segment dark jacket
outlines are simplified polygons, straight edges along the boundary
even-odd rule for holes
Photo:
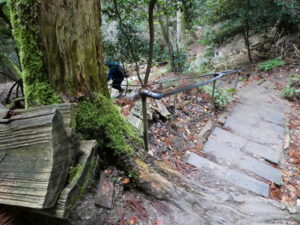
[[[121,83],[124,79],[124,75],[120,68],[119,67],[121,66],[117,65],[113,65],[115,66],[111,66],[109,70],[109,72],[107,76],[107,78],[108,82],[111,78],[114,81],[119,81]]]

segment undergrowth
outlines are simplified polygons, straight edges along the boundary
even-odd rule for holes
[[[101,147],[107,148],[112,150],[114,155],[119,156],[124,156],[133,155],[135,148],[138,149],[143,146],[142,141],[137,130],[128,123],[122,116],[119,112],[119,109],[107,98],[101,95],[99,95],[88,101],[87,100],[80,103],[76,112],[76,132],[79,132],[84,139],[97,139],[98,143]]]
[[[285,62],[278,58],[273,58],[275,59],[268,60],[264,62],[259,64],[258,66],[259,70],[263,71],[267,71],[277,67],[281,67],[281,66],[285,65]]]
[[[214,96],[214,101],[218,107],[223,108],[227,106],[233,99],[230,94],[229,91],[222,89],[215,89]],[[211,86],[204,86],[202,89],[205,93],[211,96],[212,96],[213,91],[213,87]]]
[[[300,74],[293,74],[295,75],[291,75],[287,82],[286,86],[282,89],[281,94],[281,96],[286,98],[291,99],[300,98]]]

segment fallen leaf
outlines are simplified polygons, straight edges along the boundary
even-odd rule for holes
[[[130,225],[134,225],[138,222],[138,218],[134,216],[132,216],[128,221],[128,222]]]
[[[130,179],[128,178],[124,178],[123,180],[123,184],[128,184],[130,181]]]

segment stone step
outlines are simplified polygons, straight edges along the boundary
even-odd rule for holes
[[[273,126],[266,122],[257,120],[255,124],[253,120],[249,122],[247,118],[245,117],[244,116],[244,120],[240,119],[236,116],[234,116],[230,115],[230,116],[225,123],[224,127],[228,128],[229,129],[240,136],[261,144],[267,145],[268,146],[279,151],[281,150],[283,145],[283,141],[284,129]]]
[[[266,117],[259,116],[255,117],[256,116],[252,116],[253,114],[247,110],[244,110],[240,109],[239,111],[235,110],[231,113],[229,119],[234,120],[236,120],[243,123],[239,125],[245,125],[254,126],[260,129],[267,130],[272,134],[275,136],[282,135],[284,134],[284,127],[275,123],[269,122],[267,120],[268,115],[264,116]],[[266,111],[265,114],[266,114],[270,113]]]
[[[205,169],[209,169],[211,174],[213,174],[222,179],[239,187],[247,190],[259,195],[261,195],[265,197],[268,197],[269,191],[269,186],[265,183],[243,174],[224,167],[217,164],[197,155],[198,154],[192,153],[191,153],[186,162],[196,167],[201,170]]]
[[[278,112],[278,111],[271,108],[266,108],[266,106],[261,104],[256,104],[255,107],[255,111],[253,111],[253,105],[242,104],[238,103],[240,104],[236,104],[234,108],[232,113],[241,112],[245,112],[246,115],[253,118],[268,122],[277,124],[282,126],[284,123],[284,119],[283,112]]]
[[[206,143],[204,147],[204,152],[214,157],[218,163],[225,163],[231,167],[236,167],[242,170],[256,174],[256,175],[266,179],[279,185],[281,185],[281,172],[280,170],[268,165],[263,162],[245,154],[245,153],[239,151],[232,147],[220,142],[214,138],[210,138]]]
[[[260,144],[249,140],[245,138],[241,137],[223,129],[217,127],[213,130],[212,135],[216,139],[220,142],[221,142],[233,148],[233,149],[243,151],[265,159],[271,162],[278,164],[280,157],[280,151],[272,149],[265,145]]]

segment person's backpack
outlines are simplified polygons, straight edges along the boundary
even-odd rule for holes
[[[123,67],[119,65],[117,65],[117,69],[121,72],[124,77],[127,78],[128,76],[128,75]]]

